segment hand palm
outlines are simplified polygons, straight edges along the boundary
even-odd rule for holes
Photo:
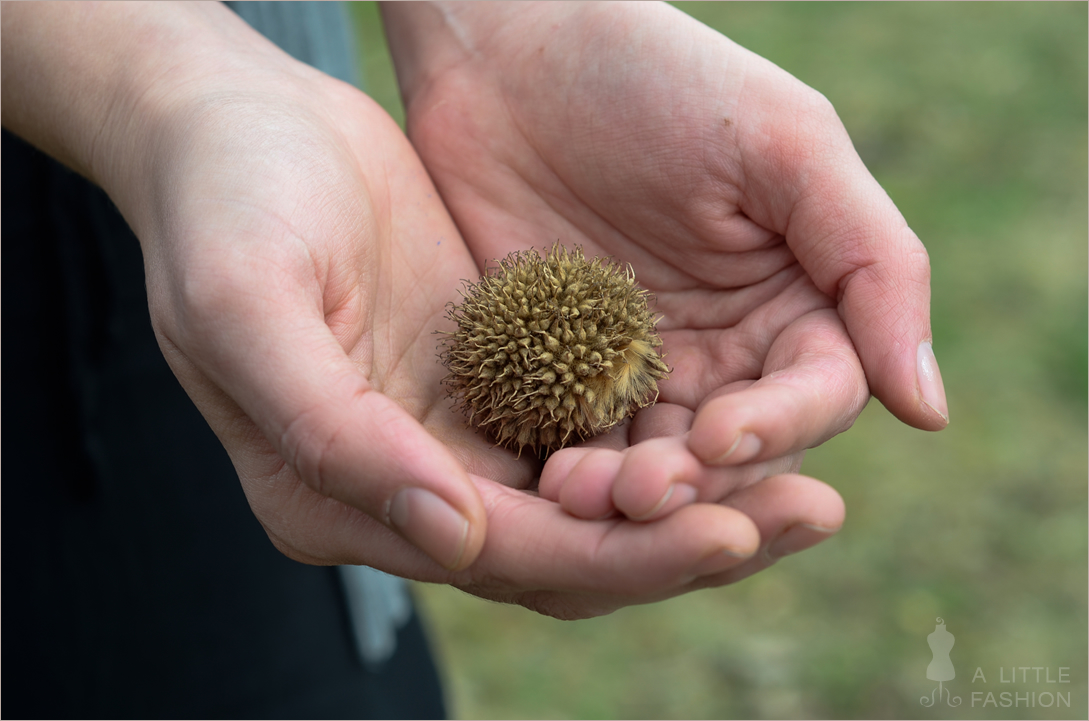
[[[576,8],[578,22],[548,22],[521,12],[493,19],[503,32],[481,32],[472,50],[408,89],[409,133],[479,264],[527,246],[546,247],[554,241],[583,245],[588,255],[611,255],[631,264],[640,283],[655,293],[667,359],[675,372],[661,387],[660,401],[686,408],[655,424],[654,435],[678,435],[688,431],[694,413],[712,399],[756,385],[750,401],[731,399],[733,416],[725,435],[760,423],[765,447],[744,461],[793,454],[788,464],[770,470],[796,469],[801,450],[847,428],[867,399],[859,362],[830,296],[820,291],[786,240],[790,218],[804,190],[786,173],[805,129],[767,114],[776,99],[760,96],[768,85],[784,80],[721,36],[702,27],[707,37],[694,38],[691,25],[661,22],[625,25],[614,10]],[[819,97],[788,87],[796,102],[821,111]],[[769,428],[789,413],[792,428]],[[548,26],[547,41],[535,42],[534,32]],[[823,415],[804,412],[825,403]],[[686,92],[685,88],[713,88],[716,92]],[[662,406],[641,413],[665,416]],[[754,407],[787,407],[781,414]]]

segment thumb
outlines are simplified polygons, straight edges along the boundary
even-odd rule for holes
[[[860,358],[871,391],[898,419],[923,430],[939,430],[948,424],[949,414],[944,387],[933,349],[930,321],[930,265],[926,250],[883,189],[864,166],[837,117],[832,127],[797,169],[797,178],[804,178],[787,222],[786,240],[805,269],[823,292],[837,299],[839,311]]]
[[[292,420],[275,424],[278,451],[311,489],[362,511],[385,524],[448,570],[460,570],[473,563],[483,544],[487,521],[481,500],[464,467],[421,424],[393,400],[373,388],[352,363],[338,380],[321,379],[306,390],[312,406],[299,394],[299,403],[281,409],[279,418]]]
[[[347,543],[355,563],[379,563],[365,555],[374,545],[362,540],[371,536],[330,523],[279,474],[250,470],[267,467],[268,443],[310,490],[359,510],[387,526],[446,569],[463,570],[475,560],[483,545],[487,522],[482,500],[462,464],[397,402],[375,389],[354,360],[348,357],[320,314],[296,310],[291,315],[260,313],[258,297],[251,309],[244,300],[231,304],[211,303],[189,311],[186,331],[160,333],[168,361],[229,452],[238,469],[252,507],[270,534],[291,538],[292,555],[320,561],[330,555],[343,557]],[[173,341],[181,335],[190,343]]]

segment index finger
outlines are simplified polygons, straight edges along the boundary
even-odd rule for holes
[[[866,379],[850,339],[838,315],[829,308],[807,313],[785,329],[770,348],[761,378],[732,392],[710,397],[697,411],[688,440],[688,447],[698,459],[710,465],[735,465],[773,458],[815,446],[849,428],[868,400]]]

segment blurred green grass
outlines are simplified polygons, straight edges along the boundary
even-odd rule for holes
[[[454,714],[467,718],[728,718],[732,717],[957,718],[1087,718],[1087,704],[1087,295],[1089,184],[1087,180],[1087,4],[1081,3],[680,3],[682,9],[821,91],[833,102],[866,163],[927,246],[932,259],[934,344],[948,392],[952,423],[945,432],[930,435],[902,426],[874,400],[851,431],[808,453],[803,471],[833,484],[847,500],[848,522],[837,538],[735,586],[618,612],[606,618],[565,624],[439,587],[417,586],[443,666]],[[404,122],[374,3],[359,3],[353,10],[365,46],[362,60],[370,94]],[[933,689],[925,671],[932,657],[926,641],[939,615],[957,639],[951,654],[958,676],[946,686],[964,699],[960,708],[923,709],[918,700]],[[1056,691],[1070,692],[1071,707],[982,707],[970,693]],[[1026,667],[1069,668],[1070,684],[1001,683],[999,668]],[[979,667],[988,681],[971,680]]]

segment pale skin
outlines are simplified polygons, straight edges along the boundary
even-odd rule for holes
[[[920,382],[917,348],[928,340],[928,268],[922,247],[859,160],[829,106],[794,79],[665,6],[395,5],[383,8],[409,115],[409,140],[367,96],[291,59],[217,4],[27,4],[3,6],[3,125],[105,188],[132,226],[144,253],[153,323],[168,363],[229,452],[255,515],[279,550],[301,562],[367,564],[405,577],[445,583],[562,618],[586,617],[737,580],[831,535],[843,524],[843,502],[830,486],[798,474],[802,451],[849,427],[872,391],[901,419],[920,428],[941,429],[948,414],[933,371]],[[657,404],[608,437],[554,455],[545,466],[496,448],[467,426],[445,397],[433,330],[446,328],[443,308],[489,259],[558,239],[626,259],[657,298],[667,359],[675,369]]]
[[[925,249],[859,159],[832,108],[825,99],[784,72],[675,10],[657,4],[511,4],[498,7],[462,3],[390,4],[383,6],[407,110],[409,134],[478,262],[530,245],[543,234],[630,261],[640,282],[654,292],[672,378],[661,385],[660,404],[640,413],[631,429],[555,455],[541,478],[541,493],[582,518],[597,518],[616,512],[635,519],[656,519],[689,502],[728,502],[734,490],[782,471],[796,471],[803,451],[848,428],[867,400],[866,377],[880,399],[907,423],[932,430],[943,428],[949,415],[940,386],[919,377],[919,344],[929,340],[929,267]]]

